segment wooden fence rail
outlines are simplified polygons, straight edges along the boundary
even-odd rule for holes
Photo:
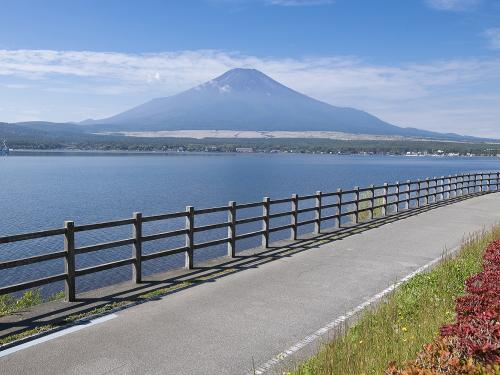
[[[77,277],[131,264],[133,268],[133,280],[137,283],[142,282],[142,262],[179,253],[185,253],[185,268],[193,269],[195,250],[227,243],[227,255],[235,258],[237,241],[253,237],[261,237],[262,247],[269,247],[270,233],[291,230],[290,238],[295,241],[298,237],[298,228],[307,225],[314,225],[314,233],[321,233],[325,225],[331,222],[330,228],[339,228],[343,225],[354,225],[363,221],[429,205],[460,196],[470,196],[500,191],[500,172],[460,174],[393,183],[346,190],[338,189],[334,192],[318,192],[308,195],[293,194],[290,198],[276,199],[265,198],[260,202],[238,204],[232,200],[227,206],[199,209],[189,206],[183,211],[143,217],[139,212],[133,214],[132,218],[92,224],[77,225],[72,221],[66,221],[63,228],[0,237],[0,245],[21,241],[58,236],[64,236],[64,250],[20,259],[10,260],[0,262],[0,270],[18,267],[56,259],[64,259],[64,273],[7,286],[0,287],[0,295],[32,288],[59,281],[65,281],[65,300],[76,301],[75,281]],[[75,245],[75,233],[132,225],[132,237],[81,247]],[[132,245],[132,257],[85,268],[75,269],[75,257],[81,254]],[[143,223],[185,218],[185,227],[175,230],[143,235]],[[143,243],[179,236],[185,236],[185,246],[166,249],[143,255]],[[196,218],[202,215],[227,212],[227,221],[218,222],[199,226],[195,226]],[[196,243],[196,233],[227,228],[227,237]],[[239,225],[261,222],[263,229],[237,234],[237,229]],[[238,214],[241,210],[262,207],[262,215],[238,218]],[[291,223],[272,227],[272,219],[289,217]],[[290,210],[271,213],[272,206],[290,204]],[[313,219],[300,220],[304,213],[314,213]],[[309,203],[306,207],[300,207],[303,202]],[[346,223],[343,219],[347,217],[352,219]],[[335,210],[328,214],[325,210]],[[328,198],[335,201],[327,203]]]

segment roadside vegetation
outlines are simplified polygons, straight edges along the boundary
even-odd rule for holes
[[[468,278],[465,283],[467,294],[457,298],[455,310],[456,314],[456,322],[441,327],[439,336],[434,339],[432,343],[426,344],[415,360],[399,368],[396,362],[391,363],[386,373],[392,375],[420,374],[424,371],[441,374],[500,374],[500,240],[496,240],[489,245],[483,257],[483,271]]]
[[[492,369],[478,370],[480,366],[471,372],[442,372],[432,369],[418,369],[415,360],[424,347],[430,349],[419,356],[423,362],[427,358],[439,359],[444,345],[456,339],[446,335],[444,339],[429,345],[439,334],[441,326],[454,322],[457,316],[455,306],[457,298],[465,293],[465,281],[482,270],[483,255],[488,245],[496,239],[500,239],[500,226],[496,226],[490,231],[475,235],[466,240],[460,250],[454,256],[448,255],[430,271],[418,275],[402,285],[386,299],[374,308],[365,312],[351,327],[345,327],[337,332],[332,340],[321,348],[317,355],[298,365],[291,373],[295,375],[370,374],[389,374],[394,375],[455,373],[460,374],[485,374],[494,373]],[[455,350],[452,363],[460,363],[469,359],[460,357]],[[460,330],[463,325],[458,326],[454,325],[444,329],[445,332]],[[475,359],[471,359],[471,365],[475,365]],[[498,355],[498,335],[496,343]],[[498,322],[496,328],[498,333]]]
[[[23,296],[17,297],[10,294],[0,295],[0,317],[6,315],[12,314],[29,308],[42,303],[62,299],[64,298],[64,292],[60,292],[56,293],[45,299],[42,296],[42,292],[38,289],[34,289],[24,292]]]

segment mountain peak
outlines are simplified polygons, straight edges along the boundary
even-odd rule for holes
[[[231,77],[233,78],[252,77],[264,77],[270,79],[269,77],[260,71],[256,69],[250,68],[234,68],[227,71],[220,76],[214,79],[215,80]]]
[[[268,95],[278,91],[291,90],[282,85],[257,69],[243,68],[234,68],[215,78],[197,87],[196,90],[216,90],[220,93],[241,92],[251,92],[264,94]]]
[[[258,74],[265,75],[265,74],[258,70],[254,68],[246,68],[236,67],[238,68],[234,68],[230,69],[223,74],[253,74],[257,73]]]

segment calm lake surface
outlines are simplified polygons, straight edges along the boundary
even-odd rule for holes
[[[92,155],[70,156],[12,156],[0,158],[0,236],[24,232],[61,227],[66,219],[81,224],[131,217],[133,212],[139,211],[146,215],[184,210],[188,204],[200,208],[226,205],[230,199],[240,203],[259,201],[265,196],[284,199],[293,193],[311,194],[318,190],[328,192],[350,187],[459,173],[496,170],[500,168],[500,158],[414,157],[265,154],[235,155],[231,154],[127,155],[114,156]],[[62,238],[29,241],[15,244],[0,245],[0,260],[14,259],[62,249]],[[62,259],[0,272],[0,286],[62,272]],[[131,274],[130,266],[80,277],[76,283],[79,292],[129,279]],[[131,253],[130,246],[77,256],[77,268],[89,266],[129,257]],[[78,234],[77,246],[130,237],[129,227]],[[183,265],[183,255],[179,255],[148,261],[143,266],[145,275]],[[145,253],[183,245],[184,238],[150,242],[144,249]],[[146,234],[180,228],[185,222],[175,221],[154,223],[144,229]],[[198,250],[194,262],[225,254],[224,246]],[[44,287],[44,293],[49,294],[61,289],[61,283]],[[238,250],[258,245],[259,239],[245,241]],[[207,234],[201,240],[216,239],[223,232]],[[260,224],[246,226],[243,231],[257,230]],[[249,211],[247,217],[260,213]],[[225,220],[225,215],[219,215],[217,219]],[[282,233],[280,238],[287,237],[289,233]]]

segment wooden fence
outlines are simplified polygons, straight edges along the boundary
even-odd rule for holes
[[[73,221],[66,221],[63,228],[0,237],[0,244],[57,236],[64,236],[64,250],[25,258],[0,262],[0,270],[13,268],[60,258],[64,259],[65,268],[63,273],[0,288],[0,295],[23,290],[59,281],[65,281],[65,300],[75,302],[75,279],[80,276],[127,265],[133,265],[133,281],[140,283],[142,276],[142,262],[179,253],[185,253],[185,268],[193,269],[194,251],[216,245],[227,244],[227,256],[235,257],[237,241],[252,237],[261,236],[263,248],[269,246],[270,233],[291,230],[290,239],[297,240],[299,227],[314,224],[314,233],[320,233],[326,224],[331,223],[329,228],[339,228],[345,224],[345,217],[350,217],[349,225],[354,225],[362,220],[380,217],[437,203],[454,197],[499,192],[500,172],[488,173],[464,174],[412,181],[400,182],[347,190],[338,189],[334,192],[317,192],[313,194],[300,196],[294,193],[290,198],[276,199],[265,198],[260,202],[238,204],[232,200],[227,206],[199,209],[189,206],[183,211],[144,217],[141,213],[134,213],[133,218],[77,226]],[[129,238],[82,247],[77,247],[75,243],[75,233],[122,226],[131,226],[133,235]],[[75,269],[75,257],[82,254],[114,248],[128,245],[132,247],[132,257],[95,266],[79,269]],[[186,223],[183,229],[144,235],[142,229],[144,223],[174,219],[185,218]],[[185,246],[143,254],[142,247],[143,243],[178,236],[185,236]],[[196,217],[217,212],[227,212],[227,221],[200,226],[195,225]],[[205,242],[195,242],[196,233],[211,231],[220,228],[227,228],[227,237]],[[238,234],[236,230],[239,225],[261,221],[263,227],[259,230]],[[262,215],[242,218],[238,218],[238,212],[243,209],[262,207]],[[290,223],[274,227],[270,225],[271,219],[290,217]],[[271,206],[289,204],[290,210],[271,213]],[[314,219],[300,220],[304,213],[314,213]],[[324,212],[329,209],[334,210],[328,215]],[[307,207],[303,207],[303,202],[308,202]],[[334,202],[325,203],[328,198]]]

